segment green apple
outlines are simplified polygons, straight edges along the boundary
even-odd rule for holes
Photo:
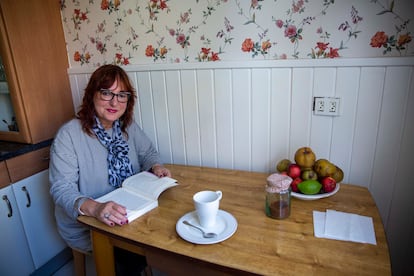
[[[309,169],[302,171],[301,178],[304,180],[316,180],[318,179],[318,175],[317,174],[314,170],[310,169]]]

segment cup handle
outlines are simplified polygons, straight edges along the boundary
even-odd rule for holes
[[[216,193],[218,196],[218,200],[221,200],[222,196],[222,191],[216,191]]]

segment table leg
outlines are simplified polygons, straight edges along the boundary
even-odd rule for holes
[[[109,237],[99,232],[91,230],[93,250],[93,256],[94,256],[97,275],[115,275],[115,267],[113,245]]]

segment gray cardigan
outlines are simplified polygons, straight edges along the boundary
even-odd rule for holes
[[[61,127],[56,136],[51,147],[50,158],[49,178],[50,182],[50,193],[55,203],[55,215],[59,232],[62,237],[70,247],[87,252],[92,250],[89,229],[77,222],[78,212],[78,207],[88,198],[97,198],[115,189],[108,182],[107,149],[101,144],[97,138],[89,136],[82,129],[79,119],[73,119]],[[161,163],[159,155],[152,143],[139,126],[134,122],[127,130],[129,137],[127,141],[129,146],[129,157],[135,174],[141,171],[148,170],[156,163]],[[107,131],[111,137],[112,130]]]

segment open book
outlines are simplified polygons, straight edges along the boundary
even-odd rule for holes
[[[129,222],[130,222],[148,212],[158,206],[158,198],[162,192],[171,187],[178,185],[176,180],[168,177],[164,177],[160,178],[153,174],[148,172],[142,172],[131,176],[124,180],[121,187],[103,196],[96,199],[96,201],[101,202],[113,201],[127,208],[127,217]]]

